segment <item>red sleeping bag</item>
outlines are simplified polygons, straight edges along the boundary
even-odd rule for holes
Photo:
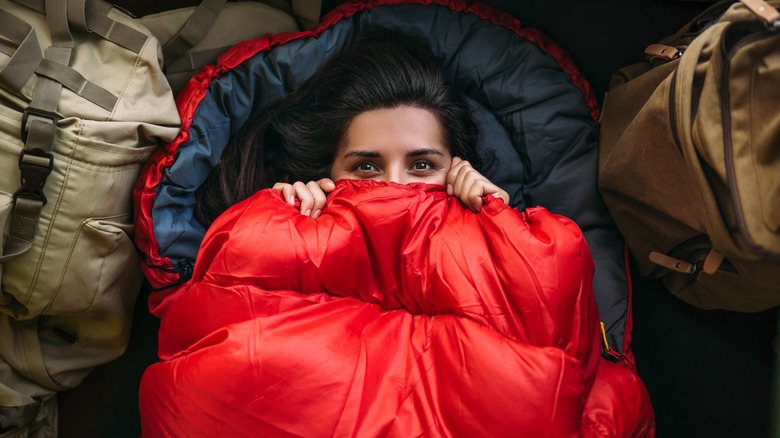
[[[140,401],[143,434],[148,437],[367,436],[518,436],[541,437],[598,436],[653,436],[653,417],[646,389],[631,369],[601,358],[599,318],[592,289],[593,263],[581,231],[572,221],[536,207],[520,212],[489,196],[481,213],[474,214],[437,186],[341,180],[316,221],[283,202],[279,192],[266,189],[230,209],[212,225],[202,243],[191,281],[165,298],[155,311],[161,318],[159,362],[148,368],[141,382]]]

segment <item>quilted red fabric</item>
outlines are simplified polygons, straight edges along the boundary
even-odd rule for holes
[[[439,186],[386,184],[369,181],[339,181],[321,217],[314,221],[283,201],[278,191],[264,190],[228,211],[212,226],[202,243],[192,281],[169,296],[154,311],[162,318],[159,336],[161,361],[149,367],[142,380],[140,399],[143,432],[145,437],[368,436],[518,436],[541,437],[613,436],[653,436],[653,415],[646,389],[631,369],[601,358],[599,320],[591,285],[593,263],[581,232],[573,222],[538,207],[520,212],[489,196],[481,213],[473,214]]]

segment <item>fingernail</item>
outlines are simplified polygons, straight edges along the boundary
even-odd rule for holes
[[[310,216],[311,213],[311,209],[307,209],[303,214],[306,216]]]
[[[317,209],[312,213],[311,217],[315,219],[319,217],[321,213],[321,209]]]
[[[292,195],[288,197],[288,203],[292,205],[294,205],[295,201],[295,199],[293,195]]]

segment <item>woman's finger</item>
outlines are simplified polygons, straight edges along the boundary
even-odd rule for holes
[[[326,203],[327,198],[327,194],[335,189],[335,184],[331,178],[323,178],[317,181],[312,181],[305,183],[298,181],[292,184],[279,182],[273,185],[273,189],[281,192],[284,199],[287,203],[294,206],[297,198],[300,202],[300,212],[305,215],[312,217],[316,219],[320,214]]]
[[[503,200],[506,205],[509,205],[509,196],[507,192],[491,182],[489,187],[486,191],[487,194],[490,194]]]
[[[313,204],[311,208],[312,210],[310,215],[313,219],[317,219],[325,205],[326,201],[326,195],[319,181],[311,181],[305,185],[313,197]]]
[[[482,176],[476,171],[471,168],[468,172],[463,174],[462,182],[458,198],[473,212],[479,212],[481,209],[482,201],[481,197],[483,193],[482,188]]]
[[[487,195],[492,195],[501,198],[505,204],[509,204],[509,197],[508,193],[493,183],[472,167],[468,161],[453,158],[453,165],[447,176],[447,191],[448,195],[458,197],[464,205],[472,211],[477,212],[481,211],[483,203],[482,198]]]
[[[292,185],[287,183],[276,183],[272,188],[275,190],[282,192],[283,199],[290,205],[294,206],[295,202],[295,191]]]
[[[300,208],[300,212],[306,216],[310,216],[314,205],[314,197],[307,185],[300,181],[298,181],[293,184],[295,191],[295,196],[299,199],[301,203]]]
[[[332,179],[328,178],[323,178],[319,180],[318,179],[317,183],[322,190],[326,193],[328,193],[334,190],[335,188],[335,183]]]
[[[448,175],[449,177],[448,185],[452,184],[453,190],[452,196],[461,197],[465,187],[468,185],[468,180],[473,177],[472,172],[473,172],[479,175],[473,168],[468,161],[461,160],[457,165],[453,167]]]
[[[469,199],[467,204],[472,211],[476,213],[480,212],[482,207],[482,198],[485,194],[485,182],[479,179],[473,178],[470,182],[470,184],[465,194],[464,198]]]
[[[464,161],[457,157],[453,157],[452,160],[450,169],[447,174],[445,184],[446,182],[446,191],[449,196],[454,196],[454,184],[461,166],[460,164]]]

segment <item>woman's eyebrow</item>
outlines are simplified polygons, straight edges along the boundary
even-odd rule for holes
[[[345,158],[354,157],[375,158],[380,157],[380,154],[378,152],[368,151],[363,151],[357,150],[359,151],[352,151],[348,153],[343,157]]]
[[[443,156],[444,155],[441,151],[434,149],[418,149],[413,151],[412,151],[407,154],[408,157],[414,157],[428,155],[439,155]]]
[[[368,151],[358,150],[356,151],[351,151],[343,156],[346,158],[353,157],[372,158],[377,158],[382,156],[379,152],[372,151]],[[411,151],[406,155],[409,157],[414,157],[428,155],[438,155],[442,156],[444,155],[441,151],[434,149],[428,148],[424,148]]]

